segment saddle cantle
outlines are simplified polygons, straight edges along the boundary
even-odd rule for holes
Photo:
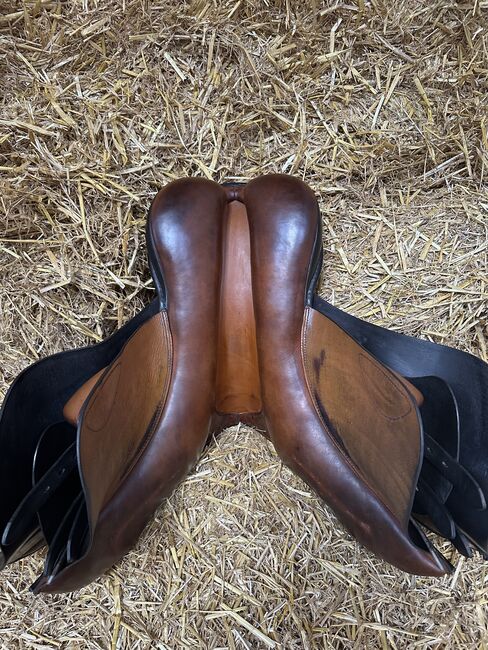
[[[194,466],[210,435],[240,421],[261,428],[273,443],[281,459],[325,500],[350,532],[366,547],[398,568],[415,574],[438,576],[451,570],[451,564],[435,549],[422,530],[425,526],[447,539],[464,555],[471,556],[473,547],[488,554],[488,455],[485,450],[488,431],[488,365],[467,353],[393,332],[354,318],[322,300],[315,292],[322,265],[321,219],[315,195],[302,181],[283,175],[269,175],[242,185],[222,185],[202,179],[186,179],[170,183],[154,198],[147,224],[148,258],[158,298],[112,336],[96,346],[61,353],[37,362],[19,375],[7,393],[0,416],[1,558],[5,565],[48,545],[43,574],[32,587],[35,592],[71,591],[87,584],[119,560],[135,543],[153,512]]]

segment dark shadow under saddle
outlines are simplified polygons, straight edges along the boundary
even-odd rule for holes
[[[371,551],[401,569],[415,574],[439,576],[453,568],[424,535],[424,526],[451,541],[458,551],[470,557],[473,548],[488,554],[488,365],[469,354],[372,325],[333,307],[315,294],[322,266],[321,218],[314,193],[302,182],[289,176],[269,175],[242,185],[221,185],[200,178],[172,182],[155,197],[147,223],[148,256],[158,298],[107,340],[95,346],[61,353],[35,363],[18,376],[8,392],[0,416],[1,556],[6,565],[47,545],[44,572],[32,589],[37,592],[71,591],[89,583],[120,559],[133,545],[159,505],[191,470],[211,435],[239,421],[259,428],[270,438],[282,460],[326,501],[353,536]]]

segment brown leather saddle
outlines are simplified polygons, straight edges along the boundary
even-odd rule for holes
[[[74,590],[90,582],[121,558],[133,545],[158,506],[193,467],[211,434],[240,421],[266,431],[283,461],[323,498],[355,538],[383,559],[410,573],[439,576],[453,568],[425,536],[424,526],[446,538],[464,555],[471,556],[473,548],[488,554],[488,365],[469,354],[378,327],[346,314],[319,298],[315,292],[322,266],[321,219],[315,195],[302,181],[284,175],[269,175],[242,185],[222,185],[198,178],[175,181],[158,193],[151,207],[147,227],[148,258],[159,297],[111,337],[96,346],[60,353],[31,365],[16,378],[7,395],[0,416],[0,519],[2,560],[5,565],[47,545],[44,572],[32,588],[38,593]]]

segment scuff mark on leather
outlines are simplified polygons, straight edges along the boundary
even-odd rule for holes
[[[319,382],[321,369],[323,366],[326,359],[326,354],[325,349],[322,349],[319,357],[315,357],[313,360],[313,367],[317,383]]]
[[[313,397],[319,411],[321,417],[323,421],[326,426],[328,433],[333,437],[335,441],[340,447],[343,452],[350,458],[351,457],[346,447],[342,438],[334,425],[331,421],[328,415],[324,405],[321,400],[320,396],[317,390],[314,390]]]

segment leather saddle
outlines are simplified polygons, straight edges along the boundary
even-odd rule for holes
[[[154,199],[147,222],[148,258],[158,298],[108,339],[95,346],[64,352],[41,360],[24,370],[9,389],[0,414],[1,560],[5,566],[47,545],[44,571],[32,588],[36,593],[77,590],[107,570],[132,547],[155,510],[194,466],[211,434],[240,421],[257,427],[270,438],[282,460],[327,502],[350,533],[369,550],[404,571],[437,577],[453,569],[424,533],[426,527],[451,542],[459,552],[469,557],[475,548],[485,556],[488,552],[488,365],[470,354],[387,330],[355,318],[325,302],[316,294],[322,263],[321,219],[315,194],[300,179],[271,174],[242,185],[223,185],[193,177],[168,184]]]

